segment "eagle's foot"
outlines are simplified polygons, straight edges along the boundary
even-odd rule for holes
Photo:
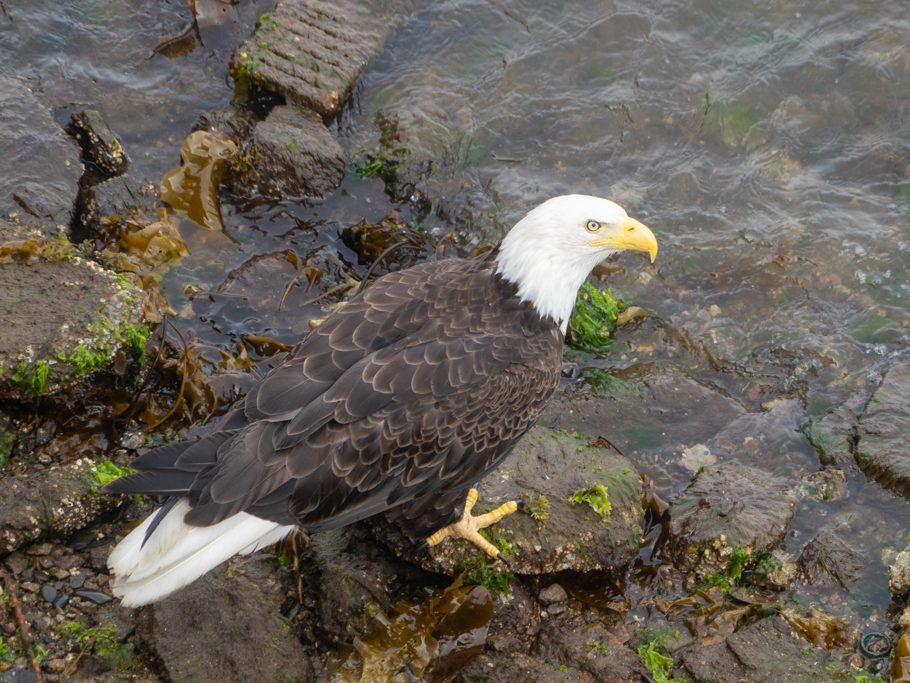
[[[462,518],[457,522],[439,530],[426,539],[426,544],[431,547],[438,544],[448,537],[464,538],[478,547],[493,558],[507,563],[505,558],[496,547],[479,534],[479,530],[491,526],[518,509],[517,501],[508,501],[494,510],[478,516],[472,516],[471,512],[478,499],[478,491],[472,487],[468,492]]]

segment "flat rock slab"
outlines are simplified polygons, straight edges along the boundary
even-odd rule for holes
[[[856,461],[864,473],[882,485],[895,491],[906,497],[910,497],[910,451],[907,447],[910,436],[910,363],[905,362],[892,367],[869,401],[857,427]]]
[[[124,326],[141,322],[141,293],[131,285],[95,263],[75,256],[75,248],[64,238],[53,240],[36,239],[12,225],[0,222],[0,245],[18,244],[7,258],[0,257],[0,318],[4,323],[0,332],[0,397],[23,397],[55,392],[71,382],[80,381],[85,374],[107,364],[128,336],[123,333]]]
[[[323,197],[334,191],[340,184],[344,174],[345,162],[343,150],[317,114],[310,112],[302,112],[290,106],[278,106],[271,111],[265,120],[256,125],[253,135],[250,158],[254,172],[253,178],[244,178],[244,186],[252,184],[254,187],[237,187],[238,191],[244,193],[254,189],[262,196],[275,199],[291,196]]]
[[[159,671],[166,680],[193,682],[300,681],[305,682],[315,680],[313,670],[298,641],[279,612],[283,593],[275,576],[274,565],[264,557],[238,558],[213,570],[189,586],[161,601],[142,609],[137,620],[136,642],[157,662]]]
[[[679,569],[693,571],[700,576],[710,572],[724,572],[728,567],[735,548],[743,548],[751,553],[776,546],[783,537],[794,513],[797,496],[784,480],[771,476],[766,472],[731,461],[703,470],[671,505],[667,551]]]
[[[38,472],[25,476],[0,477],[0,555],[4,555],[47,536],[66,536],[84,527],[100,514],[117,506],[121,502],[119,497],[99,494],[100,485],[94,474],[95,463],[84,458],[70,465]]]
[[[537,427],[524,436],[504,463],[480,484],[480,498],[475,515],[508,500],[524,500],[528,505],[490,528],[491,538],[510,543],[509,570],[519,574],[546,574],[564,570],[621,572],[638,553],[642,535],[644,514],[641,504],[642,487],[639,474],[631,462],[611,448],[599,446],[587,437],[575,436]],[[427,570],[455,574],[482,554],[464,540],[448,540],[428,550],[419,549],[388,525],[377,527],[377,532],[399,555],[419,564]],[[612,510],[604,519],[587,504],[569,504],[569,498],[575,492],[599,485],[605,487]]]
[[[232,58],[231,72],[239,82],[246,78],[258,87],[280,94],[290,103],[327,117],[336,114],[347,99],[369,58],[380,51],[387,37],[405,14],[413,9],[413,2],[359,2],[355,0],[279,0],[272,12],[262,16],[253,35]]]
[[[697,683],[765,683],[771,681],[783,683],[808,681],[845,682],[853,683],[856,679],[856,672],[836,659],[827,651],[817,648],[796,636],[786,622],[781,617],[769,617],[738,631],[723,642],[704,647],[697,646],[682,655],[682,665]]]
[[[11,77],[0,75],[0,149],[4,150],[0,158],[0,217],[6,218],[10,213],[17,213],[23,223],[36,226],[55,236],[59,225],[70,227],[82,172],[79,150],[76,144],[53,119],[49,111],[22,81]]]

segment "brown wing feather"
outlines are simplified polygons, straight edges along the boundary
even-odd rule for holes
[[[533,423],[557,385],[563,340],[553,321],[541,319],[531,306],[514,298],[514,287],[493,275],[494,260],[432,262],[383,277],[305,338],[285,361],[256,384],[242,403],[247,425],[237,427],[234,417],[230,438],[213,439],[209,454],[192,458],[197,470],[188,492],[192,508],[185,520],[198,525],[212,524],[243,510],[286,524],[292,518],[308,529],[331,529],[396,507],[398,516],[408,522],[410,513],[421,517],[408,526],[416,533],[428,532],[451,517],[455,508],[446,501],[463,495],[464,488],[490,470]],[[207,459],[212,463],[199,472],[198,463]]]

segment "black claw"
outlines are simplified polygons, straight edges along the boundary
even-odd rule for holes
[[[429,549],[429,543],[424,538],[423,540],[415,541],[414,544],[416,549],[420,551],[425,551]]]
[[[526,509],[527,505],[526,501],[523,499],[516,501],[517,509],[521,511],[523,511]]]
[[[501,553],[497,553],[497,559],[509,567],[511,566],[510,564],[504,555],[500,552]]]

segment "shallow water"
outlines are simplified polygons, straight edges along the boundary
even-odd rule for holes
[[[771,399],[790,397],[778,434],[787,433],[758,454],[769,471],[796,473],[817,469],[817,457],[797,429],[803,419],[868,392],[888,366],[909,353],[910,289],[910,17],[901,3],[829,1],[794,9],[792,3],[708,2],[545,2],[451,0],[431,3],[404,22],[365,73],[353,104],[334,126],[354,161],[378,149],[377,113],[397,120],[413,178],[432,161],[430,177],[422,181],[435,210],[420,220],[432,236],[460,229],[465,245],[495,238],[538,201],[559,193],[578,192],[610,196],[654,229],[662,248],[656,265],[625,255],[609,282],[617,295],[648,310],[651,319],[637,331],[623,331],[612,356],[585,365],[678,367],[711,392],[727,392],[732,417]],[[227,58],[268,2],[238,4],[229,18],[200,29],[205,45],[174,60],[152,52],[160,40],[182,33],[190,19],[186,3],[58,3],[5,1],[0,18],[0,71],[25,77],[59,115],[87,106],[99,108],[122,139],[137,171],[156,179],[178,161],[180,143],[200,113],[227,106],[232,94]],[[209,343],[232,347],[241,334],[266,334],[290,341],[302,333],[216,291],[228,273],[257,256],[288,249],[364,272],[338,232],[362,219],[379,220],[394,206],[378,180],[362,180],[351,171],[341,190],[325,202],[224,205],[225,235],[181,224],[192,254],[170,273],[164,285],[184,331]],[[910,520],[910,505],[852,473],[849,499],[833,504],[802,502],[786,547],[796,554],[819,526],[836,521],[870,563],[843,610],[880,615],[888,601],[882,549],[903,546]],[[637,448],[628,451],[668,494],[685,486],[689,475],[676,463],[683,447],[715,437],[717,424],[699,423],[697,414],[668,421],[661,438],[642,424]],[[666,399],[661,408],[678,416],[691,408]],[[190,300],[187,283],[204,292]],[[279,296],[291,274],[275,284]],[[417,214],[402,205],[405,219]]]

